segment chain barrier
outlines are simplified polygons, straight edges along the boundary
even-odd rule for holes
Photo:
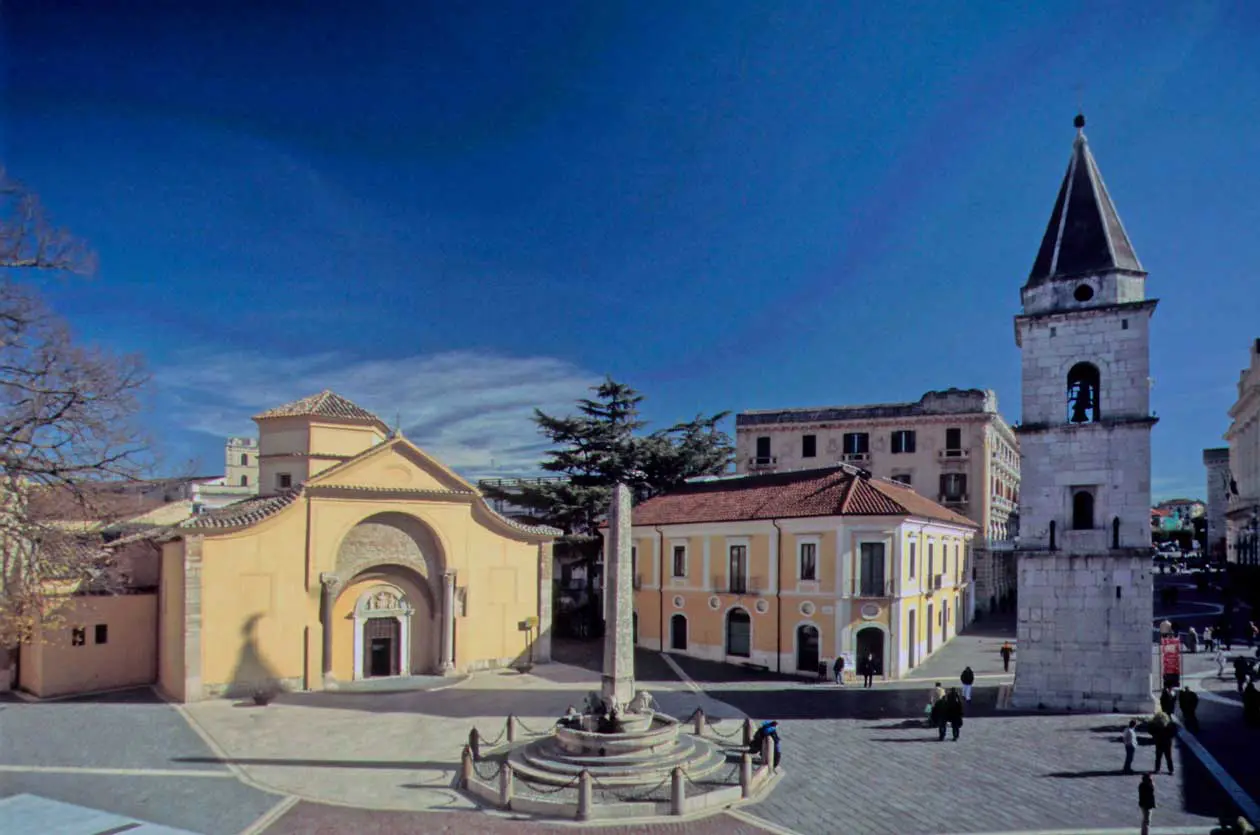
[[[546,795],[556,794],[567,789],[577,786],[580,780],[580,775],[574,778],[567,784],[557,787],[541,784],[523,777],[518,774],[513,779],[523,784],[532,791],[539,794]]]
[[[672,781],[672,774],[666,776],[662,781],[645,791],[641,790],[619,793],[616,787],[607,786],[592,775],[592,781],[596,790],[612,797],[616,800],[622,802],[640,802],[645,800]]]
[[[505,726],[498,736],[493,739],[487,739],[478,729],[478,738],[480,746],[488,748],[494,747],[505,738],[507,730],[505,722]]]
[[[552,723],[552,725],[542,731],[531,729],[518,716],[515,721],[518,728],[530,735],[539,736],[551,733],[559,723],[558,721]]]
[[[702,709],[701,707],[697,707],[685,719],[679,720],[679,724],[685,724],[692,723],[698,714],[700,714]]]
[[[478,767],[478,761],[472,763],[474,772],[478,778],[484,782],[491,783],[497,780],[503,768],[503,763],[499,761],[493,761],[494,769],[488,776],[481,771]]]
[[[717,729],[717,725],[713,723],[708,723],[707,727],[720,739],[730,740],[743,733],[743,724],[741,723],[732,733],[726,734],[723,733]]]

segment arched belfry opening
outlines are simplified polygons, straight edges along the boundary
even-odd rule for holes
[[[1078,424],[1099,422],[1100,416],[1100,373],[1097,367],[1087,362],[1076,363],[1069,371],[1067,378],[1067,419],[1069,423]]]
[[[1073,493],[1072,504],[1072,530],[1091,530],[1094,526],[1094,495],[1086,490],[1078,490]]]

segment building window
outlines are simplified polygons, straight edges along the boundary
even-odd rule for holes
[[[940,489],[942,501],[953,502],[963,501],[966,496],[966,473],[945,473],[940,475]]]
[[[915,431],[911,430],[897,430],[892,433],[891,438],[891,452],[895,454],[904,453],[914,453],[916,450],[916,442]]]
[[[747,593],[747,545],[731,545],[729,549],[729,593],[742,594]]]
[[[914,579],[916,575],[917,551],[917,543],[913,542],[909,542],[909,578]]]
[[[929,542],[927,548],[927,570],[926,574],[929,580],[934,576],[934,543]]]
[[[277,489],[287,489],[291,487],[292,483],[292,476],[288,473],[278,473],[276,476]]]
[[[240,486],[248,486],[248,476],[243,474],[240,478]]]
[[[727,614],[726,635],[726,655],[748,658],[751,654],[751,620],[748,612],[740,608],[734,608]]]
[[[957,452],[961,451],[961,428],[946,428],[946,435],[945,446],[947,451],[952,451]]]
[[[885,587],[885,547],[883,543],[860,543],[861,575],[861,596],[883,596]]]
[[[799,554],[799,579],[803,581],[817,581],[817,544],[810,542],[800,543]]]
[[[908,473],[901,473],[891,475],[891,480],[908,486],[912,485],[912,476]]]
[[[95,627],[95,633],[94,638],[96,644],[106,644],[108,640],[108,624],[97,624]]]
[[[847,455],[869,454],[869,433],[845,433],[843,436],[843,453]]]
[[[769,459],[771,455],[770,437],[766,436],[761,436],[756,439],[756,458],[761,459]]]
[[[949,547],[948,543],[942,543],[942,574],[949,574]]]
[[[85,628],[72,628],[71,641],[71,646],[81,646],[85,645],[86,639],[86,632]]]
[[[1097,422],[1100,418],[1100,373],[1097,367],[1089,363],[1083,362],[1072,366],[1067,377],[1067,401],[1068,409],[1067,418],[1068,422],[1076,424]]]
[[[1073,530],[1093,530],[1094,504],[1094,495],[1087,490],[1078,490],[1073,493],[1072,512]]]
[[[687,572],[686,565],[686,546],[676,545],[673,548],[673,577],[678,578],[684,578]]]
[[[242,454],[240,457],[240,466],[248,466],[249,461],[248,458],[248,454]]]
[[[804,435],[802,439],[802,457],[807,458],[811,458],[816,457],[817,441],[816,435]]]
[[[631,573],[633,580],[636,584],[639,582],[637,568],[637,547],[632,546],[631,551]]]

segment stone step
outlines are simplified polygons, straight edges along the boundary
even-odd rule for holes
[[[596,762],[575,762],[569,759],[552,759],[536,751],[527,751],[537,743],[512,752],[510,759],[514,769],[524,778],[553,785],[562,785],[571,781],[583,770],[587,770],[605,786],[635,786],[656,783],[668,777],[675,766],[681,766],[693,781],[700,781],[712,775],[728,765],[727,753],[705,741],[698,741],[690,737],[684,737],[691,745],[679,745],[678,749],[655,759],[630,762],[608,763],[609,758],[598,758]]]
[[[628,753],[600,756],[596,754],[582,755],[570,753],[558,745],[550,744],[548,740],[542,743],[528,746],[524,749],[524,758],[530,761],[542,759],[573,764],[582,767],[625,766],[682,761],[690,757],[697,748],[695,741],[685,738],[680,738],[672,745]]]

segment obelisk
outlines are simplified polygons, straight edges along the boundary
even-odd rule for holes
[[[619,482],[614,488],[609,517],[605,593],[605,628],[601,694],[607,706],[623,712],[634,696],[633,596],[631,518],[631,498],[628,486]]]

